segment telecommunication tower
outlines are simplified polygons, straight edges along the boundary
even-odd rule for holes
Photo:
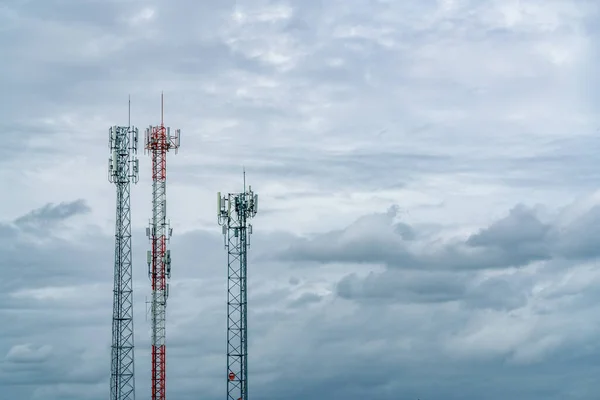
[[[247,336],[247,250],[250,244],[249,237],[252,232],[252,226],[246,222],[257,214],[258,195],[253,193],[250,186],[246,192],[244,172],[244,191],[240,193],[230,193],[224,196],[218,193],[218,222],[223,228],[225,247],[228,252],[228,286],[227,321],[227,400],[248,400]]]
[[[151,281],[152,292],[151,307],[151,353],[152,371],[151,386],[152,400],[165,400],[166,394],[166,344],[165,339],[166,305],[169,292],[168,280],[171,274],[171,261],[170,250],[167,250],[167,244],[172,234],[172,229],[166,217],[166,190],[167,154],[170,149],[174,149],[176,154],[180,144],[180,129],[176,129],[172,136],[170,128],[164,126],[163,117],[164,106],[162,93],[161,96],[161,126],[150,126],[145,133],[145,150],[151,154],[152,164],[153,194],[152,205],[153,215],[146,232],[151,244],[151,250],[147,253],[148,269],[148,274]]]
[[[137,183],[139,179],[139,165],[137,157],[138,129],[130,126],[114,126],[109,129],[109,148],[112,154],[109,159],[108,180],[116,185],[116,222],[113,301],[110,394],[110,400],[135,400],[134,355],[133,296],[132,279],[131,217],[130,196],[131,183]]]

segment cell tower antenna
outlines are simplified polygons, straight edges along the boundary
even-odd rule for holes
[[[249,238],[252,233],[252,226],[247,221],[257,215],[258,195],[253,192],[250,185],[246,191],[245,184],[245,167],[244,170],[244,191],[240,193],[230,193],[223,196],[218,192],[218,223],[223,227],[224,241],[228,254],[227,332],[227,373],[226,378],[227,400],[248,400],[248,374],[247,357],[248,353],[247,318],[247,251],[250,244]]]
[[[128,101],[128,126],[131,126],[131,101],[130,97],[131,97],[129,94]]]
[[[138,130],[129,123],[128,127],[122,126],[114,126],[109,129],[109,147],[111,154],[109,160],[108,181],[115,184],[117,196],[115,242],[113,305],[111,359],[110,394],[110,400],[135,400],[134,357],[133,291],[132,282],[131,214],[130,198],[131,184],[139,182],[139,166],[137,156]]]
[[[145,148],[151,156],[152,162],[152,178],[153,182],[152,191],[152,206],[153,214],[146,232],[151,244],[151,250],[147,252],[148,273],[151,284],[152,295],[151,300],[151,360],[152,364],[151,395],[152,400],[165,400],[166,396],[166,306],[169,293],[169,281],[171,273],[171,255],[167,245],[172,234],[172,229],[167,219],[166,196],[167,164],[167,152],[172,149],[177,153],[180,143],[180,130],[176,129],[172,136],[170,128],[164,126],[163,113],[163,95],[161,92],[161,126],[150,126],[145,133]]]

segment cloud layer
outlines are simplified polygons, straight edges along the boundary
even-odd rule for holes
[[[423,233],[402,222],[394,222],[400,207],[393,206],[385,213],[364,216],[345,229],[336,231],[299,241],[284,253],[282,258],[288,260],[320,262],[356,262],[384,264],[391,268],[430,270],[440,269],[453,270],[501,269],[526,266],[537,261],[561,260],[574,261],[583,261],[596,258],[600,253],[596,247],[595,232],[600,222],[600,207],[595,206],[567,224],[559,215],[554,223],[542,221],[536,214],[535,210],[519,203],[509,211],[508,215],[486,227],[465,237],[437,237],[430,229]]]
[[[5,100],[0,108],[0,180],[4,186],[0,224],[0,287],[0,389],[7,398],[100,400],[108,395],[114,232],[114,186],[107,183],[107,127],[127,123],[127,95],[132,96],[132,123],[141,128],[160,121],[159,92],[165,90],[165,123],[183,131],[180,154],[169,154],[168,213],[174,228],[172,244],[173,272],[168,311],[168,397],[180,399],[222,399],[225,382],[225,253],[216,223],[215,192],[241,190],[243,166],[260,199],[250,259],[250,393],[263,399],[483,399],[594,399],[598,390],[597,246],[600,198],[597,193],[598,106],[598,3],[585,0],[340,1],[204,0],[57,1],[32,2],[9,0],[0,4],[0,82]],[[151,214],[150,159],[140,151],[141,182],[132,189],[137,396],[149,396],[149,324],[145,315],[150,288],[146,275],[144,230]]]

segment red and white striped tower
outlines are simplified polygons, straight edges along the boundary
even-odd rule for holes
[[[166,189],[167,153],[170,149],[174,149],[176,153],[180,145],[180,132],[178,128],[172,136],[169,127],[164,127],[163,116],[164,106],[162,93],[161,96],[161,126],[150,126],[145,133],[145,150],[151,154],[152,162],[153,196],[152,205],[153,215],[147,232],[151,245],[151,249],[148,253],[148,272],[152,288],[151,311],[151,328],[152,342],[151,346],[152,372],[152,400],[166,400],[166,351],[165,334],[166,304],[169,292],[168,278],[170,278],[171,266],[170,250],[167,250],[167,244],[172,234],[172,230],[166,216]]]

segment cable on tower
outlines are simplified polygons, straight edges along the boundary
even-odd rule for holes
[[[110,400],[135,400],[134,357],[133,291],[132,282],[131,212],[130,201],[131,182],[137,183],[139,179],[139,165],[137,157],[138,129],[130,125],[128,126],[114,126],[109,129],[109,148],[111,152],[108,168],[108,181],[116,185],[116,216],[113,304],[111,360],[110,393]]]
[[[151,393],[152,400],[165,400],[166,394],[166,305],[169,292],[169,286],[168,281],[171,274],[171,257],[170,250],[167,250],[167,244],[172,234],[172,229],[166,217],[166,189],[167,167],[167,153],[170,149],[174,149],[176,154],[180,144],[180,129],[175,130],[173,136],[169,127],[165,127],[163,121],[164,101],[161,93],[161,126],[150,126],[145,133],[145,150],[151,155],[152,163],[152,205],[153,215],[146,232],[151,244],[151,250],[147,252],[148,273],[152,288],[151,309],[151,360],[152,364]]]
[[[244,191],[240,193],[230,193],[223,196],[218,192],[218,222],[222,227],[225,245],[228,252],[228,283],[227,322],[227,374],[226,378],[227,394],[227,400],[248,400],[247,331],[247,251],[250,244],[249,238],[252,233],[252,225],[247,222],[257,214],[258,200],[258,195],[254,193],[250,187],[246,191],[244,171]]]

